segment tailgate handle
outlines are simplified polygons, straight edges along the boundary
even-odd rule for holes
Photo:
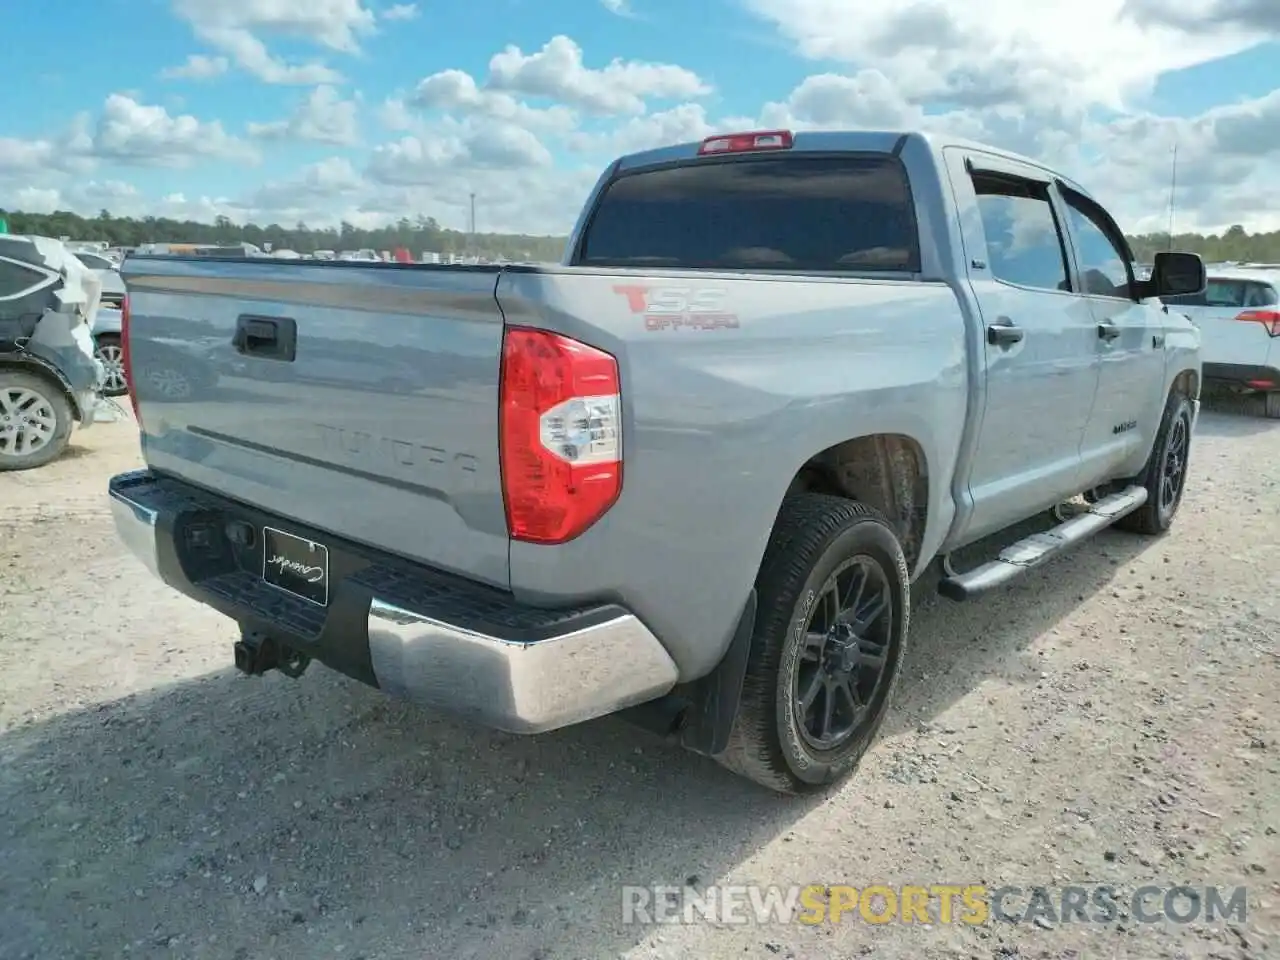
[[[288,362],[292,362],[296,355],[296,321],[290,318],[247,315],[238,316],[232,343],[237,352],[245,355]]]

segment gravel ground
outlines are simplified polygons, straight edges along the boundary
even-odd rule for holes
[[[917,592],[911,651],[894,713],[858,776],[831,797],[801,801],[779,798],[614,719],[530,739],[473,729],[401,704],[318,667],[299,680],[239,678],[231,668],[229,623],[153,581],[115,542],[103,494],[108,475],[139,463],[133,423],[102,424],[83,434],[60,462],[0,481],[0,957],[383,958],[906,958],[1280,957],[1280,589],[1280,424],[1222,406],[1204,413],[1194,449],[1192,484],[1173,534],[1154,542],[1111,531],[1003,593],[965,606],[934,600],[926,583]],[[838,924],[624,924],[621,885],[802,884],[838,884],[1139,885],[1248,886],[1246,922],[870,925],[854,916]]]

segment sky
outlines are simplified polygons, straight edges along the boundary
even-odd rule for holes
[[[258,223],[371,226],[419,214],[464,230],[474,192],[478,231],[566,233],[594,181],[615,155],[737,129],[921,129],[975,139],[1030,155],[1082,182],[1134,233],[1167,230],[1176,145],[1175,230],[1217,231],[1238,223],[1251,230],[1280,229],[1280,0],[807,0],[68,0],[50,5],[6,0],[0,10],[5,89],[0,98],[0,208],[46,213],[55,209]]]

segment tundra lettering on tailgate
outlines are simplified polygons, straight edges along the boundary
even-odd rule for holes
[[[437,489],[453,492],[467,491],[475,487],[478,462],[474,456],[463,453],[453,453],[444,449],[408,440],[380,435],[316,422],[315,427],[327,456],[354,469],[375,470],[388,478],[427,484]]]
[[[614,285],[613,292],[626,298],[631,314],[643,316],[646,330],[655,331],[688,329],[701,330],[733,329],[740,325],[736,315],[725,310],[724,302],[728,292],[719,288],[702,288],[683,286],[653,286],[644,284]]]

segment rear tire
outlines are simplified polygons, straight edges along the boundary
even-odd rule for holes
[[[874,740],[890,705],[908,635],[910,579],[902,547],[888,522],[863,504],[828,495],[805,493],[786,498],[757,576],[758,611],[739,708],[726,750],[716,758],[724,767],[782,794],[819,791],[851,775]]]
[[[32,469],[45,465],[59,457],[68,444],[74,423],[71,407],[61,388],[43,377],[20,371],[0,370],[0,471],[14,471]]]
[[[1117,528],[1150,536],[1162,535],[1169,529],[1180,505],[1185,488],[1192,432],[1191,401],[1182,393],[1172,393],[1168,399],[1161,424],[1144,470],[1132,482],[1145,487],[1149,496],[1143,506],[1115,522]]]
[[[1280,419],[1280,392],[1268,392],[1264,394],[1264,414],[1266,418],[1273,419]]]

